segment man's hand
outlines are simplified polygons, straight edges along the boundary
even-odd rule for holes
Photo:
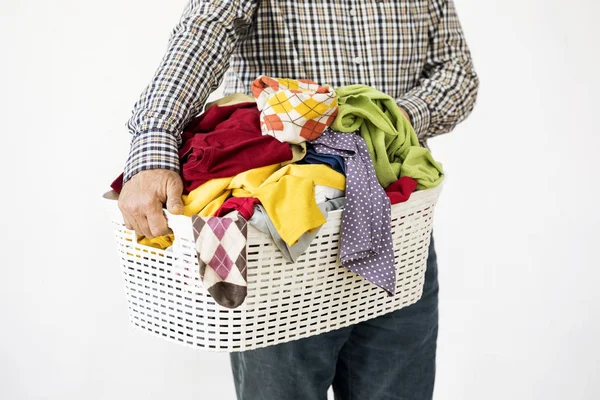
[[[174,171],[162,169],[153,169],[139,172],[124,184],[119,197],[118,205],[122,213],[127,229],[134,230],[148,238],[164,235],[170,233],[162,208],[165,203],[169,212],[173,214],[182,214],[184,209],[181,197],[183,190],[183,184],[180,176]]]
[[[399,107],[401,112],[411,124],[412,126],[412,122],[410,117],[408,113],[403,107]]]

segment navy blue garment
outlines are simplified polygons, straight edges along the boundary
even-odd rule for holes
[[[235,386],[238,400],[326,400],[328,387],[332,386],[336,400],[431,400],[434,387],[438,325],[438,296],[437,259],[432,238],[430,244],[422,298],[414,304],[401,309],[367,321],[312,337],[255,350],[230,354]]]
[[[317,153],[314,148],[311,144],[307,142],[306,146],[307,152],[305,156],[302,160],[298,161],[297,164],[322,164],[329,165],[333,169],[338,172],[345,175],[346,173],[344,159],[340,156],[331,154]]]

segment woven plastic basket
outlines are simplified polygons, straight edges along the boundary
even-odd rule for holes
[[[126,229],[116,201],[116,193],[108,192],[104,196],[114,229],[123,274],[130,321],[133,325],[160,337],[199,349],[230,352],[250,350],[308,337],[364,321],[415,303],[422,294],[434,208],[441,190],[441,185],[436,188],[413,193],[410,201],[392,206],[392,227],[397,273],[396,296],[390,297],[381,289],[338,264],[340,236],[341,211],[330,212],[327,222],[304,255],[295,263],[287,263],[268,235],[248,226],[247,259],[248,296],[241,306],[232,310],[217,305],[203,287],[199,272],[190,218],[167,214],[169,225],[177,239],[169,252],[137,244],[135,233]]]

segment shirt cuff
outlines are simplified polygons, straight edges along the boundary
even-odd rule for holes
[[[157,169],[167,169],[179,173],[180,167],[177,139],[170,133],[159,131],[143,132],[135,136],[132,142],[128,158],[125,166],[123,182],[124,183],[137,173],[144,170]]]
[[[430,111],[426,102],[415,94],[408,93],[397,100],[397,104],[401,107],[406,110],[410,117],[410,120],[419,140],[421,141],[427,138],[430,124]]]

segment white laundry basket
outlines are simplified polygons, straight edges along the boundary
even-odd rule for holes
[[[193,239],[191,218],[166,213],[176,239],[169,252],[138,244],[135,233],[126,229],[117,204],[116,192],[108,192],[104,196],[114,229],[123,275],[130,322],[135,326],[160,337],[199,349],[230,352],[250,350],[308,337],[364,321],[415,303],[421,297],[435,206],[441,191],[441,185],[436,188],[413,193],[409,201],[392,206],[392,227],[397,277],[396,296],[390,297],[383,290],[343,267],[338,262],[340,235],[341,211],[330,212],[327,222],[304,255],[295,263],[287,263],[268,235],[248,226],[247,257],[248,294],[244,303],[236,309],[228,309],[217,305],[202,286]]]

